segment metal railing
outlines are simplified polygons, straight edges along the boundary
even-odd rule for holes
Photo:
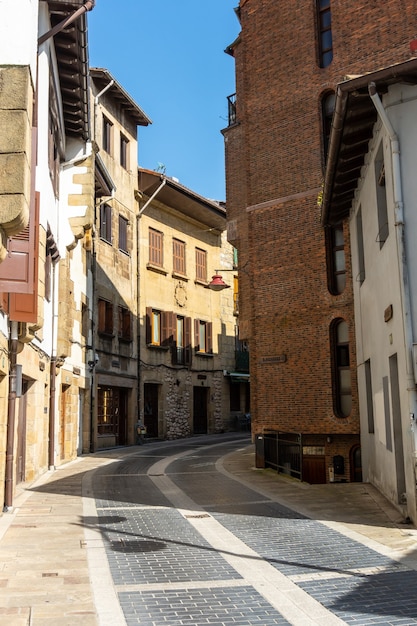
[[[264,457],[265,467],[269,467],[274,469],[279,473],[287,474],[302,481],[302,438],[300,433],[285,433],[274,431],[268,431],[263,433],[264,449]]]

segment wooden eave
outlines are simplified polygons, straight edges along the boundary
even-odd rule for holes
[[[380,95],[387,92],[390,85],[398,83],[411,84],[417,84],[417,58],[398,64],[340,83],[337,88],[335,105],[330,138],[322,201],[322,225],[336,225],[348,216],[361,173],[362,167],[369,149],[369,142],[373,135],[374,127],[377,120],[377,113],[368,91],[369,83],[374,82]]]

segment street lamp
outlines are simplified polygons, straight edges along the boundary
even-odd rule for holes
[[[208,288],[214,291],[221,291],[227,288],[230,288],[230,285],[226,284],[221,276],[220,272],[227,272],[231,271],[236,273],[238,271],[235,269],[215,269],[215,276],[214,274],[211,281],[208,285]]]

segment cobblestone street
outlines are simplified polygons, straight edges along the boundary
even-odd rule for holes
[[[416,532],[369,484],[309,485],[254,468],[254,451],[246,434],[194,438],[173,442],[155,442],[142,446],[85,457],[51,477],[22,496],[22,504],[3,531],[0,547],[0,624],[62,625],[85,624],[131,626],[274,625],[417,625],[417,589]],[[56,519],[58,508],[61,514],[59,527],[47,523]],[[29,554],[22,547],[30,545]]]

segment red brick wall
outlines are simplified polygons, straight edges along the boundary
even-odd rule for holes
[[[323,176],[321,97],[347,76],[372,71],[384,66],[403,61],[410,57],[409,42],[417,33],[417,14],[414,1],[388,0],[382,3],[376,0],[344,2],[332,0],[333,62],[325,69],[318,68],[315,2],[279,3],[274,0],[240,0],[242,34],[234,49],[236,69],[237,123],[225,131],[227,216],[237,234],[233,242],[239,250],[240,314],[241,335],[250,339],[251,371],[251,409],[254,434],[268,428],[322,435],[323,446],[326,434],[343,435],[345,463],[349,460],[349,448],[358,438],[359,420],[356,386],[356,360],[349,241],[345,250],[348,275],[346,289],[339,297],[331,296],[327,287],[325,240],[317,198]],[[353,406],[351,416],[343,419],[334,416],[329,331],[331,321],[339,317],[346,319],[350,330],[350,352],[353,381]],[[284,355],[287,361],[280,363],[267,360]]]

